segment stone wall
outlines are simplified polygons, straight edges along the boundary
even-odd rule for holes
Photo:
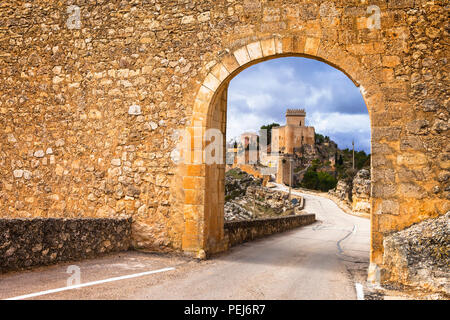
[[[111,252],[128,250],[131,243],[131,219],[108,219],[104,218],[94,219],[71,219],[49,218],[17,219],[0,219],[0,273],[12,270],[17,270],[37,266],[54,264],[60,262],[76,260],[93,257]]]
[[[384,263],[387,267],[385,270],[384,278],[389,281],[398,282],[410,286],[417,286],[434,291],[440,291],[450,295],[450,211],[445,215],[437,218],[433,218],[414,225],[404,230],[386,236],[384,240]]]
[[[229,246],[232,246],[249,241],[273,234],[293,229],[294,228],[311,224],[315,222],[315,214],[301,214],[301,215],[273,218],[260,219],[248,221],[241,221],[225,222],[225,234],[227,234]]]

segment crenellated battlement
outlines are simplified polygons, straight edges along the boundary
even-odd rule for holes
[[[299,116],[306,117],[306,113],[305,109],[287,109],[286,113],[286,117],[291,116]]]

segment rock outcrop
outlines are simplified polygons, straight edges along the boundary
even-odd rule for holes
[[[228,171],[225,177],[225,200],[228,201],[232,200],[237,197],[241,197],[245,195],[248,187],[253,186],[261,186],[263,180],[257,179],[251,175],[245,172],[238,168],[235,168],[229,171]]]
[[[450,295],[450,275],[449,262],[450,240],[450,210],[445,215],[416,224],[404,230],[385,236],[384,241],[384,258],[385,272],[384,276],[385,280],[410,285],[426,288],[433,291],[440,291]]]
[[[363,214],[366,215],[370,214],[370,209],[371,205],[370,202],[371,182],[371,178],[370,171],[366,169],[361,169],[356,175],[352,182],[350,184],[345,180],[339,180],[336,188],[329,191],[329,195],[330,195],[337,200],[342,204],[346,206],[355,213]]]
[[[330,190],[329,193],[333,196],[334,196],[340,200],[350,203],[351,189],[351,188],[348,183],[344,180],[339,180],[335,189]]]
[[[237,168],[231,172],[227,173],[225,186],[226,194],[224,210],[225,221],[252,220],[252,219],[293,215],[299,212],[302,200],[290,201],[287,193],[275,190],[262,186],[262,180],[256,178]]]
[[[365,169],[361,169],[357,174],[353,181],[352,196],[352,209],[354,212],[370,214],[370,190],[371,182],[370,171]]]
[[[251,220],[255,218],[255,216],[253,212],[244,208],[243,206],[233,201],[230,201],[225,203],[224,208],[224,213],[225,221]]]

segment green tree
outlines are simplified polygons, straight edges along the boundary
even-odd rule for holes
[[[309,168],[306,172],[301,183],[301,186],[308,189],[316,190],[318,182],[318,176],[317,172]]]
[[[342,155],[339,155],[339,158],[337,164],[340,166],[342,166],[344,162],[343,159]]]
[[[326,172],[317,172],[314,165],[309,168],[305,174],[301,183],[301,186],[308,189],[324,191],[325,192],[336,187],[338,181],[333,176]]]
[[[331,189],[335,188],[337,184],[337,181],[333,176],[326,172],[319,172],[317,173],[318,181],[317,188],[318,190],[327,192],[328,191]]]
[[[321,144],[325,141],[325,137],[322,135],[318,133],[316,133],[315,136],[315,140],[316,144]]]
[[[366,167],[370,166],[370,154],[368,155],[363,151],[356,152],[355,150],[355,167],[360,170],[361,169],[364,167]]]

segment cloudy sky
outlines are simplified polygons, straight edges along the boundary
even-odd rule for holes
[[[324,63],[315,60],[304,58],[289,57],[276,59],[257,64],[241,72],[231,81],[228,96],[228,103],[227,140],[238,136],[242,133],[248,131],[257,132],[262,125],[274,122],[285,125],[285,112],[287,108],[305,108],[307,113],[306,124],[315,127],[317,133],[330,136],[337,143],[340,148],[351,148],[352,139],[355,140],[356,149],[370,152],[370,123],[367,109],[359,90],[347,76],[338,70]]]

